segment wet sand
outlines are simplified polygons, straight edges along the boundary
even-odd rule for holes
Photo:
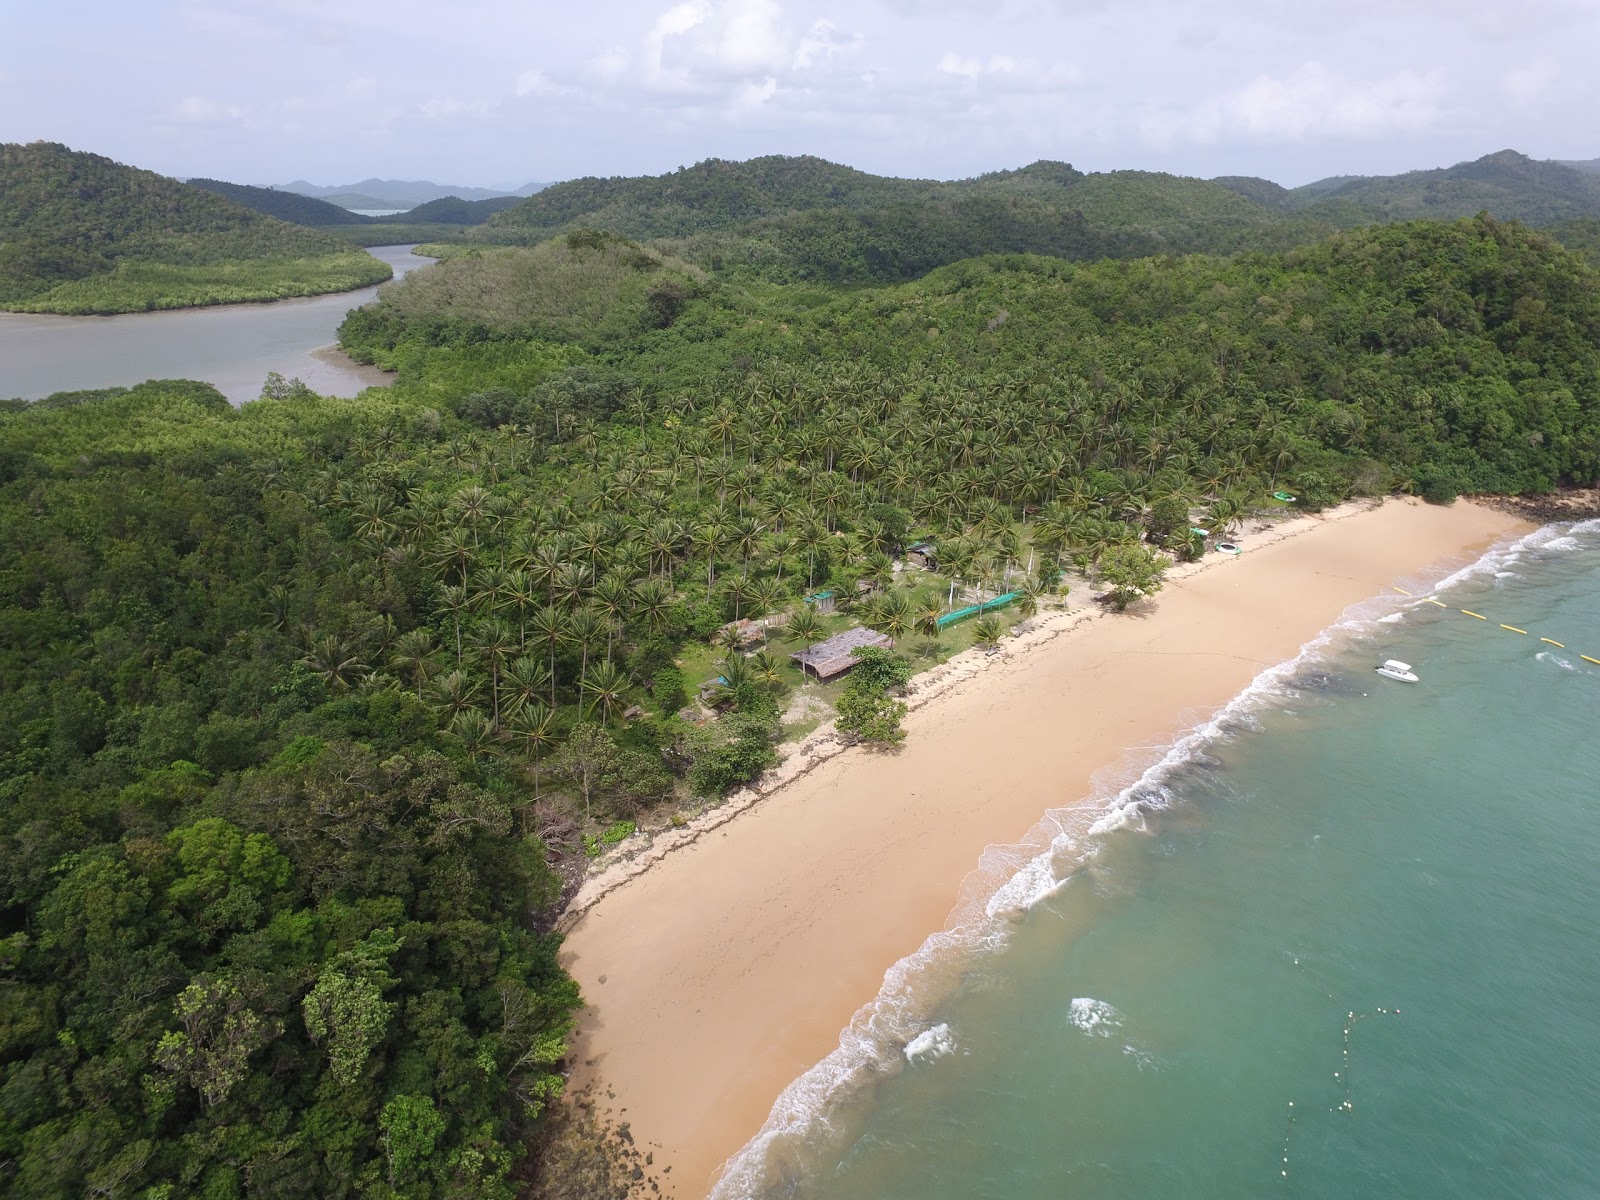
[[[708,1194],[722,1165],[759,1131],[780,1091],[837,1047],[842,1029],[879,992],[886,971],[947,924],[964,884],[989,845],[1021,841],[1046,810],[1089,796],[1092,775],[1145,747],[1152,762],[1164,745],[1242,690],[1261,670],[1288,659],[1356,602],[1448,573],[1499,539],[1531,528],[1516,517],[1463,501],[1446,508],[1396,500],[1292,521],[1237,539],[1246,551],[1175,571],[1158,597],[1126,615],[1078,613],[1055,617],[993,659],[965,655],[919,681],[923,694],[940,693],[907,716],[907,741],[897,754],[850,749],[819,764],[789,763],[776,789],[617,887],[586,889],[563,954],[588,1001],[572,1056],[574,1088],[589,1087],[630,1126],[637,1144],[652,1150],[664,1193],[691,1200]]]

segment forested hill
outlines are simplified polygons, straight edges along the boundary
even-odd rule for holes
[[[950,182],[877,176],[812,157],[769,156],[742,162],[711,160],[658,177],[583,179],[555,184],[491,219],[488,236],[499,230],[539,239],[578,225],[599,228],[636,238],[679,237],[739,228],[765,218],[834,211],[859,213],[910,206],[958,203],[965,200],[1025,200],[1049,206],[1063,215],[1089,205],[1098,221],[1109,226],[1159,222],[1177,208],[1187,217],[1223,212],[1238,216],[1255,206],[1216,184],[1154,173],[1122,172],[1089,176],[1064,163],[1041,161],[1024,168]]]
[[[220,195],[55,143],[0,144],[0,308],[41,312],[108,313],[309,295],[355,288],[389,278],[389,267],[335,237],[259,214]]]
[[[197,177],[187,180],[188,185],[221,195],[257,212],[291,223],[312,226],[366,223],[371,219],[326,201],[290,192]]]
[[[952,183],[878,177],[813,158],[768,157],[741,163],[712,160],[657,178],[583,179],[550,187],[492,219],[468,238],[489,243],[532,243],[571,228],[590,227],[641,239],[666,239],[662,247],[714,271],[753,274],[780,281],[808,280],[835,283],[886,282],[913,278],[940,265],[991,252],[1034,252],[1080,260],[1171,252],[1279,249],[1327,235],[1334,225],[1262,205],[1218,183],[1134,170],[1086,175],[1064,163],[1047,162]]]
[[[465,200],[451,195],[423,203],[405,212],[367,219],[374,224],[438,223],[468,226],[481,224],[497,213],[507,210],[521,202],[519,197],[494,197],[477,200]]]
[[[1290,210],[1320,213],[1342,223],[1420,218],[1446,220],[1486,211],[1503,220],[1518,219],[1536,227],[1585,216],[1600,217],[1600,175],[1577,164],[1534,160],[1514,150],[1504,150],[1443,169],[1416,171],[1388,177],[1339,177],[1304,185],[1279,198],[1279,205]]]
[[[713,270],[755,273],[771,279],[854,283],[908,279],[962,258],[994,252],[1032,252],[1078,260],[1171,253],[1276,250],[1317,240],[1340,228],[1414,218],[1451,219],[1480,212],[1539,225],[1600,214],[1600,176],[1561,163],[1537,162],[1511,150],[1466,164],[1390,177],[1340,177],[1290,189],[1257,177],[1226,177],[1208,181],[1137,170],[1085,174],[1057,161],[951,182],[879,177],[812,157],[766,157],[743,162],[711,160],[658,177],[582,179],[552,186],[496,216],[468,237],[485,242],[530,244],[572,228],[592,227],[639,239],[667,239],[665,248]]]
[[[581,178],[545,188],[489,221],[497,229],[522,231],[538,239],[579,224],[638,238],[677,236],[730,227],[742,221],[794,211],[829,208],[864,209],[929,198],[945,186],[933,182],[880,177],[813,157],[766,156],[742,162],[713,159],[658,177]]]

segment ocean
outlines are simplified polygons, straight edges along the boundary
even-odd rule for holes
[[[1600,643],[1600,522],[1546,528],[1441,581],[1406,580],[1407,590],[1358,606],[1293,662],[1274,669],[1159,759],[1103,778],[1096,800],[1061,810],[1045,853],[993,854],[965,920],[891,973],[883,995],[845,1034],[839,1051],[788,1090],[763,1135],[736,1160],[716,1195],[829,1200],[1172,1200],[1183,1197],[1593,1197],[1600,1193],[1600,695]],[[1391,656],[1416,665],[1419,684],[1385,681],[1372,668]]]

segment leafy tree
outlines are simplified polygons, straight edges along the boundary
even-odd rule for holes
[[[1162,586],[1166,562],[1160,555],[1146,547],[1135,545],[1125,545],[1112,548],[1103,555],[1099,564],[1099,574],[1102,582],[1110,585],[1108,599],[1119,612],[1135,601],[1155,594]]]
[[[836,727],[842,732],[858,740],[881,746],[899,745],[906,737],[900,723],[908,710],[906,703],[882,693],[847,685],[836,705]]]

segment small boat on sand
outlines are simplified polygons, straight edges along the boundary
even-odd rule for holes
[[[1419,682],[1419,677],[1415,674],[1411,665],[1398,660],[1390,659],[1375,669],[1378,674],[1397,681],[1412,683]]]

